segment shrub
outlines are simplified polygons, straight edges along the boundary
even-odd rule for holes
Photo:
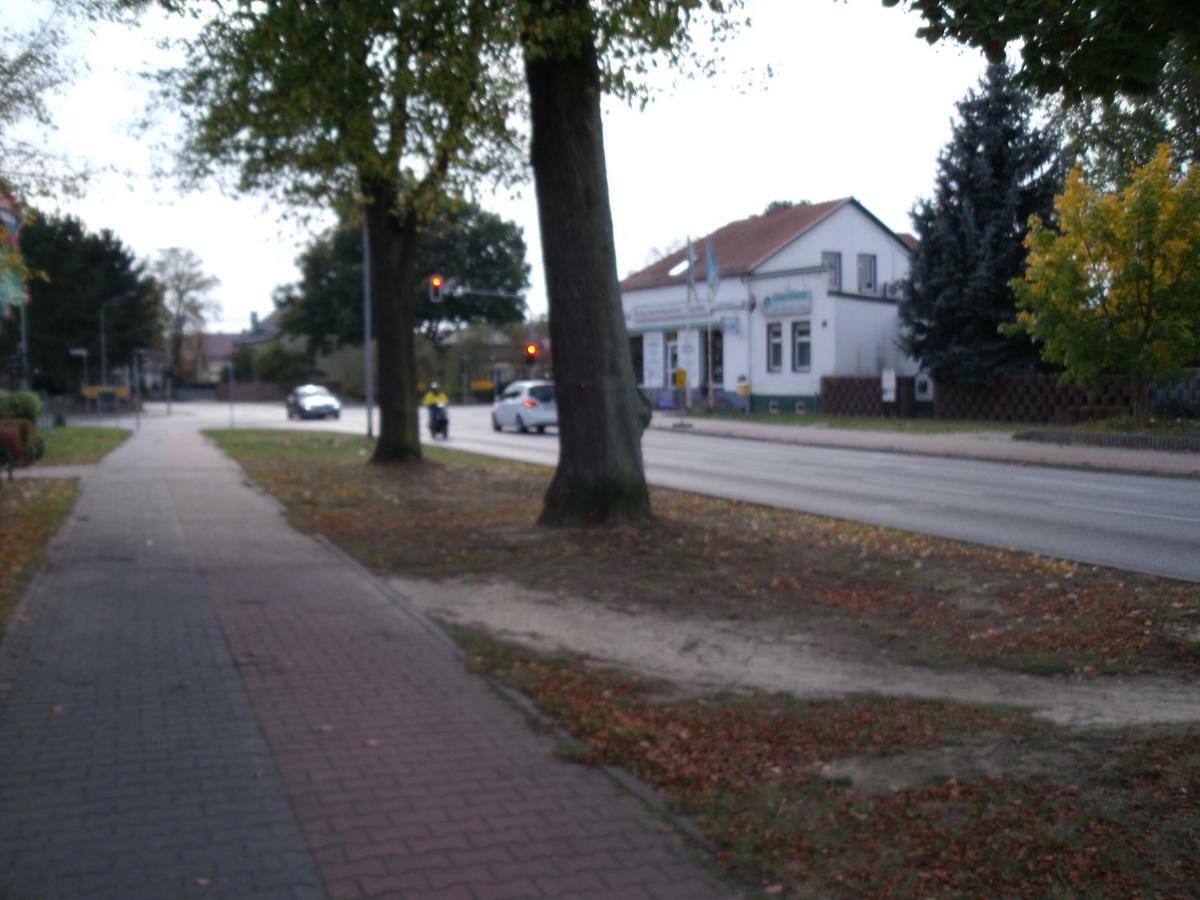
[[[12,392],[0,390],[0,419],[22,419],[35,425],[42,410],[41,400],[36,394],[30,391],[20,391]]]

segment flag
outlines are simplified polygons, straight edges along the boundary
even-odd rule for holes
[[[695,257],[693,244],[689,236],[687,242],[687,273],[688,297],[688,302],[691,302],[691,295],[695,288],[695,278],[694,274],[695,264]]]
[[[720,274],[711,238],[707,238],[706,245],[707,280],[710,296],[715,297],[720,283]]]

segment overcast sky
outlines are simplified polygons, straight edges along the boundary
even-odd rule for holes
[[[610,100],[605,103],[605,136],[619,271],[622,276],[643,267],[689,235],[696,239],[728,222],[762,211],[773,200],[818,201],[853,195],[895,231],[910,230],[909,212],[916,198],[930,194],[939,150],[948,141],[955,104],[983,73],[985,62],[978,52],[948,44],[932,47],[914,36],[920,19],[899,9],[885,9],[879,0],[746,0],[752,23],[726,49],[727,62],[717,78],[675,84],[665,76],[656,99],[643,111]],[[58,128],[48,139],[52,146],[90,164],[117,170],[96,178],[84,199],[39,205],[77,214],[91,229],[109,228],[143,259],[170,245],[193,249],[222,284],[214,294],[224,310],[214,330],[238,331],[248,327],[251,312],[269,313],[273,288],[296,280],[295,256],[325,220],[286,220],[262,198],[230,198],[215,189],[183,195],[170,182],[150,176],[157,159],[148,138],[132,131],[149,95],[141,73],[169,60],[155,43],[178,24],[151,14],[137,30],[108,24],[80,32],[70,52],[87,66],[74,85],[51,103]],[[480,186],[477,201],[523,227],[533,271],[530,304],[536,314],[546,310],[536,212],[531,186],[515,194]],[[24,0],[0,0],[0,20],[23,20],[36,5]]]

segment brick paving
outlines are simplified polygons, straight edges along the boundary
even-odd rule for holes
[[[87,476],[78,513],[31,592],[21,623],[5,639],[0,666],[0,737],[11,764],[0,767],[0,897],[56,896],[254,896],[521,897],[705,898],[734,896],[647,806],[597,771],[554,759],[550,742],[482,680],[467,674],[449,643],[376,581],[324,545],[287,527],[274,503],[243,484],[240,471],[198,436],[170,423],[148,427]]]

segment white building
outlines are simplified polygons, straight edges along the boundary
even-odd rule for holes
[[[786,412],[817,411],[822,376],[878,376],[887,368],[901,375],[915,374],[918,366],[897,347],[899,283],[908,273],[911,248],[907,240],[894,233],[853,198],[782,208],[730,224],[694,242],[694,290],[688,287],[686,247],[623,280],[620,286],[639,384],[666,404],[681,369],[697,396],[705,394],[710,375],[715,397],[726,405],[765,410]],[[710,240],[721,278],[712,297],[706,275],[706,247]]]

